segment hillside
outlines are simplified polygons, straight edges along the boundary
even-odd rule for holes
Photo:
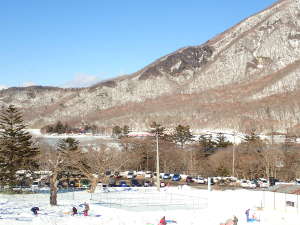
[[[151,121],[157,121],[169,127],[179,124],[189,124],[193,128],[234,128],[242,131],[252,128],[256,128],[266,132],[272,129],[281,130],[299,126],[300,100],[300,88],[299,84],[300,72],[300,0],[281,0],[267,9],[252,16],[203,44],[197,46],[185,47],[163,57],[133,74],[102,82],[89,88],[71,89],[66,89],[51,87],[41,87],[13,88],[0,91],[0,105],[4,106],[14,104],[22,108],[26,119],[32,128],[38,128],[59,120],[73,124],[77,124],[82,121],[90,122],[102,127],[110,128],[115,125],[122,125],[127,124],[133,128],[142,130],[149,126]]]

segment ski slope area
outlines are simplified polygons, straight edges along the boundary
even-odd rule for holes
[[[235,215],[237,216],[239,225],[251,224],[268,225],[294,225],[299,224],[300,216],[295,213],[285,213],[284,211],[262,210],[258,210],[262,200],[262,193],[258,191],[239,190],[231,191],[215,191],[209,192],[205,190],[198,190],[187,187],[180,189],[175,187],[161,190],[160,196],[167,195],[171,193],[175,196],[191,196],[198,197],[207,203],[202,205],[203,207],[187,208],[165,207],[157,208],[157,204],[165,205],[165,198],[161,198],[161,202],[155,202],[157,203],[155,208],[144,206],[143,210],[138,210],[142,205],[135,210],[126,206],[126,202],[120,207],[115,207],[102,203],[101,199],[91,198],[91,194],[86,192],[66,193],[58,195],[58,206],[49,206],[49,194],[0,195],[0,225],[103,225],[157,225],[161,217],[165,216],[167,220],[172,220],[176,221],[178,225],[194,225],[198,224],[213,225],[219,225]],[[126,199],[135,197],[135,199],[143,199],[146,192],[126,189],[118,198]],[[89,216],[84,216],[81,214],[74,216],[70,215],[73,205],[77,208],[79,213],[83,211],[82,203],[89,202],[90,206]],[[260,222],[247,223],[245,212],[249,207],[252,214],[255,213]],[[39,214],[36,216],[29,210],[35,206],[40,208]],[[147,196],[157,195],[156,191],[151,192],[147,191]]]

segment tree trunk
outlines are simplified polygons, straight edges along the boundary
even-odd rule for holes
[[[50,205],[57,205],[57,188],[58,190],[57,185],[57,172],[54,172],[50,177]]]
[[[97,185],[98,178],[97,178],[93,176],[91,177],[89,177],[89,179],[91,183],[91,185],[89,191],[90,193],[94,193]]]

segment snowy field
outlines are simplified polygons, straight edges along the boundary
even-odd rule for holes
[[[93,196],[86,192],[80,192],[59,194],[58,199],[59,206],[51,207],[49,204],[49,194],[4,195],[0,195],[0,225],[105,225],[148,225],[152,224],[157,225],[162,216],[166,216],[166,220],[172,220],[176,221],[178,225],[194,225],[198,224],[213,225],[218,225],[235,215],[239,218],[238,225],[249,224],[272,225],[293,225],[300,224],[300,216],[295,213],[285,213],[284,211],[262,210],[257,209],[262,203],[262,193],[258,191],[237,190],[233,191],[215,191],[209,192],[205,190],[200,190],[184,187],[181,189],[175,187],[165,189],[158,193],[154,190],[150,191],[132,189],[122,190],[117,194],[113,191],[99,192]],[[73,206],[77,207],[79,212],[83,211],[80,205],[87,201],[90,205],[90,215],[86,217],[82,215],[72,216],[69,213]],[[260,222],[246,223],[245,210],[251,208],[250,213],[256,213],[257,218],[260,218]],[[199,199],[199,204],[189,208],[187,203],[191,203],[191,197]],[[35,217],[30,210],[34,205],[40,208],[39,214]],[[178,203],[178,205],[186,205],[186,207],[174,207],[175,205],[167,207],[165,203]],[[112,201],[112,199],[119,199],[119,204],[104,204]],[[154,204],[151,204],[151,195]],[[172,195],[172,199],[168,198]]]

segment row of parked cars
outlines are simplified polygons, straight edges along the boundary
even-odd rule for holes
[[[220,185],[239,186],[245,188],[267,188],[270,186],[275,184],[278,180],[276,179],[271,180],[263,178],[259,178],[251,180],[242,179],[238,179],[235,177],[211,177],[209,182],[213,185],[216,184]],[[156,178],[156,173],[151,171],[128,171],[124,172],[115,172],[112,176],[112,174],[109,175],[114,177],[119,178],[131,179],[131,181],[124,181],[119,184],[119,186],[144,186],[144,182],[140,182],[139,179],[152,180],[151,178]],[[162,185],[169,183],[170,181],[175,182],[184,182],[188,184],[194,183],[195,184],[201,184],[205,185],[208,184],[208,179],[202,176],[192,176],[183,174],[175,173],[174,174],[170,173],[160,173],[160,177]],[[147,181],[145,186],[149,186],[154,185],[149,181]],[[298,184],[300,184],[300,180],[297,180]],[[139,180],[135,179],[138,178]],[[138,182],[135,184],[133,183]],[[136,184],[139,183],[141,184]]]

